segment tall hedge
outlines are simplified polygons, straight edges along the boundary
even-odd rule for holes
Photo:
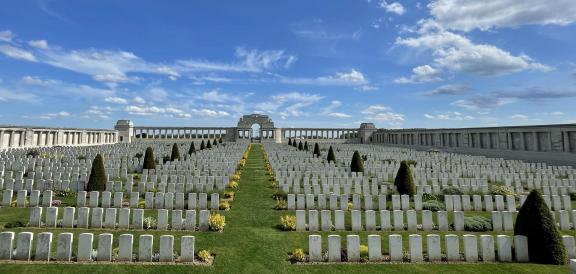
[[[416,188],[413,177],[411,169],[407,161],[401,161],[400,167],[396,176],[394,184],[401,195],[416,195]]]
[[[179,148],[178,144],[174,143],[172,149],[170,160],[171,161],[180,160],[180,155]]]
[[[143,169],[154,169],[156,168],[156,164],[154,155],[153,150],[151,147],[147,147],[145,154],[144,160]]]
[[[305,141],[304,145],[304,149],[305,151],[309,151],[309,147],[307,141]]]
[[[86,191],[106,191],[106,185],[107,181],[103,157],[98,153],[92,163],[91,173],[90,174],[88,183],[86,187]]]
[[[299,151],[303,150],[303,143],[300,141],[298,145],[298,150],[301,150]]]
[[[289,138],[288,141],[288,146],[292,146],[292,139]]]
[[[351,172],[364,172],[364,165],[363,160],[358,151],[355,151],[352,157],[351,166],[350,164]]]
[[[200,150],[204,150],[206,147],[205,142],[204,144],[204,140],[202,140],[200,146]]]
[[[547,264],[562,265],[566,263],[567,256],[562,239],[549,208],[545,202],[541,194],[538,190],[532,190],[526,199],[517,216],[514,232],[515,235],[525,235],[528,239],[528,252],[530,262],[542,264]]]
[[[189,149],[188,154],[191,155],[196,152],[195,145],[193,141],[192,141]]]
[[[315,143],[313,153],[315,155],[318,157],[322,156],[321,155],[320,149],[318,143]]]
[[[327,157],[327,160],[329,163],[332,162],[336,163],[336,160],[334,152],[332,146],[330,146],[329,149]]]

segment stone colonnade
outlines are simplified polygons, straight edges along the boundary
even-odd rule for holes
[[[230,128],[211,127],[133,127],[133,136],[138,139],[214,139],[225,138],[227,133],[229,132]]]
[[[345,139],[345,140],[357,138],[359,137],[359,129],[331,128],[333,129],[327,128],[323,129],[317,128],[291,128],[287,129],[282,129],[282,136],[286,139],[292,138],[309,139]]]
[[[95,145],[118,143],[118,132],[113,130],[87,129],[61,128],[24,127],[9,127],[0,127],[0,149],[10,148],[33,147],[70,146]]]
[[[576,125],[550,125],[548,126],[529,126],[507,127],[473,128],[451,129],[413,129],[387,130],[381,129],[375,132],[372,136],[372,143],[413,146],[434,147],[471,148],[476,149],[513,150],[540,152],[576,152]]]

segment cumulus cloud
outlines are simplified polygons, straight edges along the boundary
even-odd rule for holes
[[[439,69],[426,65],[415,67],[412,71],[414,74],[409,77],[401,77],[394,80],[395,83],[402,84],[422,83],[433,82],[441,81],[442,71]]]
[[[396,123],[403,122],[405,119],[403,114],[398,113],[394,112],[391,108],[383,105],[372,105],[360,112],[365,115],[365,119],[372,121],[383,121]]]
[[[308,114],[303,109],[316,103],[324,97],[317,94],[298,92],[277,94],[272,96],[267,100],[256,104],[254,110],[272,114],[278,113],[282,119],[286,119],[288,117],[300,117]]]
[[[512,27],[531,24],[548,25],[566,25],[576,21],[576,2],[572,0],[556,0],[552,1],[532,0],[495,0],[487,1],[465,0],[434,0],[428,5],[431,14],[439,24],[445,28],[450,29],[464,31],[470,31],[475,29],[486,30],[495,28]]]
[[[128,104],[128,100],[120,97],[107,97],[103,100],[110,103],[119,104]]]
[[[398,2],[396,2],[388,3],[387,1],[383,1],[380,3],[380,7],[384,9],[388,12],[390,13],[394,13],[398,15],[402,15],[405,13],[405,9],[403,5]]]
[[[429,69],[435,67],[457,72],[462,72],[485,76],[501,75],[528,70],[549,72],[552,68],[535,61],[528,56],[523,54],[516,56],[508,52],[491,45],[474,43],[464,36],[452,32],[441,30],[434,30],[436,31],[427,32],[419,36],[410,38],[398,38],[396,44],[412,48],[419,49],[431,50],[434,60],[433,65]]]

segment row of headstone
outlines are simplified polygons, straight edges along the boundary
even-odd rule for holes
[[[204,209],[219,210],[220,198],[220,193],[211,193],[209,196],[208,193],[188,193],[187,199],[185,193],[178,193],[144,192],[144,209]],[[112,199],[112,193],[108,191],[99,192],[97,191],[92,191],[88,193],[84,191],[77,192],[77,207],[101,207],[105,208],[109,207],[120,208],[125,207],[134,208],[138,208],[142,207],[141,202],[140,192],[134,192],[130,193],[129,201],[124,201],[124,192],[115,192]]]
[[[67,228],[82,228],[135,229],[140,230],[144,229],[165,230],[184,230],[195,231],[197,227],[201,231],[209,231],[210,210],[200,210],[198,215],[196,210],[176,210],[158,209],[155,222],[147,222],[147,218],[145,218],[143,209],[135,209],[123,208],[119,209],[113,208],[93,208],[83,207],[77,208],[71,207],[67,207],[63,209],[62,219],[58,219],[59,207],[53,207],[45,208],[41,207],[35,207],[30,210],[29,227],[39,227],[54,228],[58,227]],[[44,222],[41,221],[44,215]]]
[[[415,232],[419,230],[428,231],[436,230],[443,231],[465,231],[465,219],[464,212],[455,210],[452,214],[452,223],[449,223],[448,212],[444,211],[433,212],[428,210],[421,211],[421,217],[418,217],[418,212],[414,210],[410,210],[406,211],[398,210],[391,211],[385,210],[376,211],[372,210],[367,210],[363,212],[359,210],[353,210],[349,213],[350,225],[346,227],[346,211],[340,210],[335,210],[333,215],[331,210],[296,210],[296,231],[342,231],[346,230],[355,231],[391,231],[389,230]],[[502,231],[503,224],[506,231],[513,230],[513,213],[505,211],[493,215],[493,221],[498,225],[498,229],[494,228],[494,231]],[[496,221],[496,217],[501,218]]]
[[[42,232],[35,235],[31,232],[19,232],[16,236],[15,232],[0,232],[0,260],[41,261],[71,262],[75,260],[79,262],[89,262],[93,261],[106,262],[118,261],[123,262],[132,262],[134,255],[133,244],[134,234],[120,234],[118,242],[118,253],[117,257],[113,255],[114,246],[113,241],[114,235],[107,233],[98,234],[96,241],[93,233],[83,233],[78,236],[76,256],[74,259],[72,248],[74,240],[74,233],[59,233],[57,239],[55,257],[52,257],[54,253],[52,248],[53,232]],[[138,245],[136,262],[150,262],[154,261],[163,262],[194,262],[195,242],[195,236],[181,236],[180,241],[180,258],[175,258],[176,253],[174,249],[175,239],[173,235],[160,235],[160,245],[158,255],[154,251],[154,235],[140,235]],[[97,252],[95,256],[92,250],[96,247]],[[37,237],[36,241],[33,236]]]
[[[422,235],[416,234],[409,235],[408,248],[404,250],[402,235],[398,234],[393,234],[388,236],[388,257],[383,256],[381,235],[368,235],[367,243],[368,249],[368,261],[384,261],[386,257],[392,262],[402,262],[406,252],[411,263],[419,263],[424,262],[426,257],[428,262],[440,262],[444,253],[448,261],[457,262],[462,260],[462,253],[465,262],[528,262],[529,258],[527,237],[520,235],[513,236],[503,235],[477,235],[444,235],[444,246],[441,245],[441,235],[430,234],[426,235],[427,249],[424,253]],[[322,251],[322,235],[309,235],[308,243],[309,257],[310,262],[342,262],[341,235],[328,235],[328,253]],[[353,262],[360,262],[360,237],[356,235],[346,235],[346,261]],[[463,253],[460,249],[460,238],[462,238]]]
[[[9,207],[14,205],[22,208],[26,207],[30,207],[43,206],[48,207],[52,206],[52,201],[53,191],[49,190],[43,192],[42,199],[40,190],[34,190],[30,192],[30,197],[27,190],[21,190],[17,191],[16,196],[16,202],[17,203],[13,204],[13,198],[14,194],[13,190],[4,190],[2,194],[2,201],[0,205],[4,207]]]
[[[375,209],[383,210],[387,209],[387,195],[382,194],[378,195],[362,195],[358,194],[348,195],[344,194],[340,195],[332,194],[327,195],[323,194],[313,195],[315,194],[287,194],[287,210],[304,209],[326,209],[335,210],[337,209],[346,210],[350,208],[357,210],[364,209],[368,210]],[[411,209],[412,203],[415,210],[422,210],[422,195],[413,195],[413,204],[409,195],[391,195],[392,201],[392,210],[406,210]],[[351,204],[349,204],[351,198]]]

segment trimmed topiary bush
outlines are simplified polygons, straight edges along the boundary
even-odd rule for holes
[[[329,163],[332,162],[336,163],[336,160],[334,152],[332,146],[330,146],[329,149],[327,157],[327,160]]]
[[[439,211],[445,210],[445,206],[444,203],[441,202],[436,200],[428,200],[430,201],[423,202],[422,205],[423,210],[428,210],[436,212]]]
[[[309,151],[309,147],[307,141],[305,141],[304,145],[304,149],[305,151]]]
[[[562,265],[566,263],[566,251],[563,244],[562,238],[551,213],[541,194],[538,190],[532,190],[526,199],[517,216],[514,232],[515,235],[525,235],[528,239],[528,249],[530,262],[542,264],[549,264]]]
[[[218,141],[215,139],[214,138],[212,145],[214,146],[218,146]]]
[[[193,141],[192,141],[189,149],[188,154],[191,155],[196,152],[195,145]]]
[[[204,150],[206,147],[204,140],[202,140],[200,146],[200,150]]]
[[[320,157],[321,155],[321,154],[318,143],[315,143],[314,147],[313,154],[317,156],[315,157]]]
[[[171,154],[170,161],[180,160],[180,156],[179,147],[175,142],[173,145]]]
[[[470,217],[465,217],[464,220],[464,230],[467,231],[476,232],[480,232],[491,231],[492,229],[492,220],[482,216],[472,216]]]
[[[416,188],[413,177],[411,169],[407,161],[402,161],[399,169],[396,176],[394,184],[401,195],[416,195]]]
[[[291,146],[292,146],[292,139],[288,139],[288,145]]]
[[[156,168],[156,164],[154,155],[153,150],[151,147],[147,147],[144,158],[143,169],[154,169]]]
[[[210,141],[208,139],[206,147],[207,149],[211,149],[212,147],[212,145]]]
[[[218,143],[221,144],[223,143],[222,137],[221,136],[218,140]]]
[[[302,151],[303,149],[303,143],[300,141],[298,145],[298,150]]]
[[[88,183],[86,187],[86,191],[105,191],[106,189],[107,178],[106,176],[103,157],[99,154],[97,154],[92,164],[91,172],[90,174]]]
[[[297,148],[297,144],[296,140],[293,140],[292,145],[293,147]]]
[[[364,172],[364,165],[363,160],[360,155],[358,151],[355,151],[353,155],[350,167],[351,168],[351,172]]]

